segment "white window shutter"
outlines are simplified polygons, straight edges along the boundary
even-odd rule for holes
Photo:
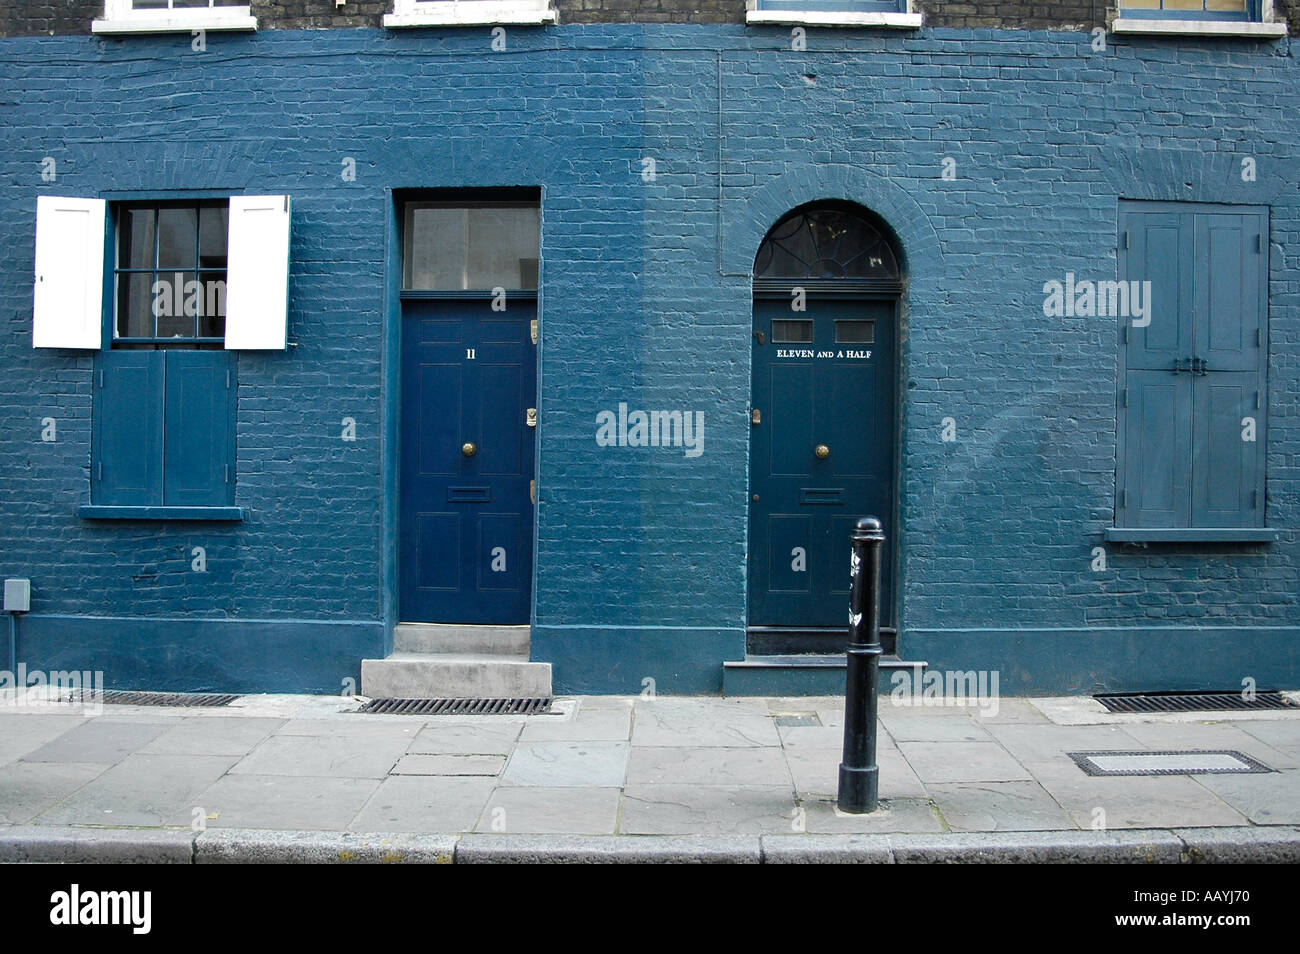
[[[103,324],[102,304],[105,246],[106,200],[38,196],[37,201],[33,322],[33,347],[98,349],[102,346]]]
[[[287,325],[290,224],[290,197],[283,196],[231,196],[229,212],[225,342],[225,349],[272,350],[287,348]]]

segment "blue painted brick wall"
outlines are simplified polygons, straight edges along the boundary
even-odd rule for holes
[[[722,659],[744,655],[751,265],[764,231],[789,207],[820,198],[849,198],[875,209],[897,233],[908,271],[901,355],[903,637],[939,665],[989,664],[1004,631],[1030,633],[1016,663],[1027,689],[1089,689],[1145,653],[1141,627],[1277,627],[1256,671],[1290,680],[1300,608],[1296,523],[1300,492],[1300,282],[1296,279],[1300,94],[1288,43],[1116,39],[1097,53],[1084,33],[928,29],[912,36],[813,30],[805,52],[791,51],[788,30],[718,26],[568,26],[509,30],[506,52],[493,53],[487,29],[393,34],[372,30],[209,36],[207,53],[191,52],[188,37],[0,39],[0,119],[8,140],[0,168],[0,574],[31,577],[35,615],[354,622],[378,632],[393,622],[383,584],[391,508],[385,393],[392,188],[537,185],[543,189],[540,495],[534,640],[563,690],[635,691],[650,676],[664,689],[717,690]],[[237,501],[249,514],[240,525],[90,523],[75,515],[89,497],[91,357],[29,347],[35,197],[200,188],[294,196],[289,352],[239,355]],[[1271,206],[1268,517],[1284,536],[1273,546],[1110,547],[1107,572],[1089,570],[1114,509],[1116,359],[1113,327],[1104,319],[1044,319],[1041,285],[1054,277],[1114,277],[1118,198],[1241,202]],[[595,446],[594,415],[625,400],[630,407],[702,410],[706,453]],[[329,689],[350,672],[315,664],[322,643],[276,643],[238,643],[245,684]],[[1114,661],[1100,636],[1064,660],[1051,633],[1118,633]],[[166,672],[165,650],[138,648],[117,660],[125,672]],[[219,645],[168,646],[199,669]],[[207,547],[209,573],[190,573],[188,549]],[[40,442],[40,418],[58,419],[58,443]],[[1239,161],[1256,158],[1258,182],[1241,182]],[[339,440],[343,416],[357,419],[356,443]],[[58,181],[41,182],[42,157],[56,158]],[[939,440],[942,418],[955,418],[958,441]],[[357,181],[342,181],[341,160],[356,158]],[[956,159],[957,179],[940,180],[943,158]]]

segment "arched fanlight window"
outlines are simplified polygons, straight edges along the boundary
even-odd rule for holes
[[[791,213],[774,226],[761,244],[755,260],[754,274],[755,280],[780,281],[821,281],[848,280],[897,283],[901,280],[899,265],[889,241],[875,224],[850,208],[836,207],[813,207]]]

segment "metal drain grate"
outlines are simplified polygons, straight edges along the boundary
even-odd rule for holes
[[[493,715],[516,714],[530,715],[551,713],[553,698],[486,699],[458,698],[423,699],[405,699],[395,698],[373,699],[356,711],[360,713],[406,714],[411,715]]]
[[[1278,691],[1261,691],[1254,693],[1251,699],[1243,698],[1243,693],[1237,692],[1101,694],[1092,697],[1112,712],[1130,713],[1251,710],[1289,709],[1296,707]]]
[[[113,690],[104,690],[100,692],[88,690],[76,690],[71,695],[70,702],[76,704],[92,704],[96,703],[126,705],[176,707],[223,707],[241,697],[235,694],[189,693],[177,693]]]
[[[1100,777],[1115,776],[1145,776],[1270,773],[1275,770],[1240,752],[1228,750],[1194,750],[1160,751],[1120,750],[1114,751],[1072,752],[1066,753],[1087,775]]]
[[[816,713],[780,713],[773,716],[776,725],[782,727],[821,726],[820,719]]]

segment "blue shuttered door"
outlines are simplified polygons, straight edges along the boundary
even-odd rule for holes
[[[233,504],[234,494],[233,466],[234,402],[229,398],[234,387],[235,354],[223,351],[173,351],[161,352],[166,355],[163,503],[170,506],[221,506]]]
[[[1263,210],[1220,211],[1184,205],[1177,211],[1132,210],[1121,213],[1120,281],[1150,281],[1150,325],[1134,325],[1135,315],[1120,316],[1125,347],[1120,406],[1123,447],[1118,466],[1118,521],[1122,526],[1156,528],[1263,527],[1263,468],[1265,400],[1266,270],[1266,218]]]
[[[164,366],[165,351],[103,351],[97,357],[96,404],[94,411],[94,464],[92,470],[92,501],[104,505],[160,505],[163,501],[162,474]]]

